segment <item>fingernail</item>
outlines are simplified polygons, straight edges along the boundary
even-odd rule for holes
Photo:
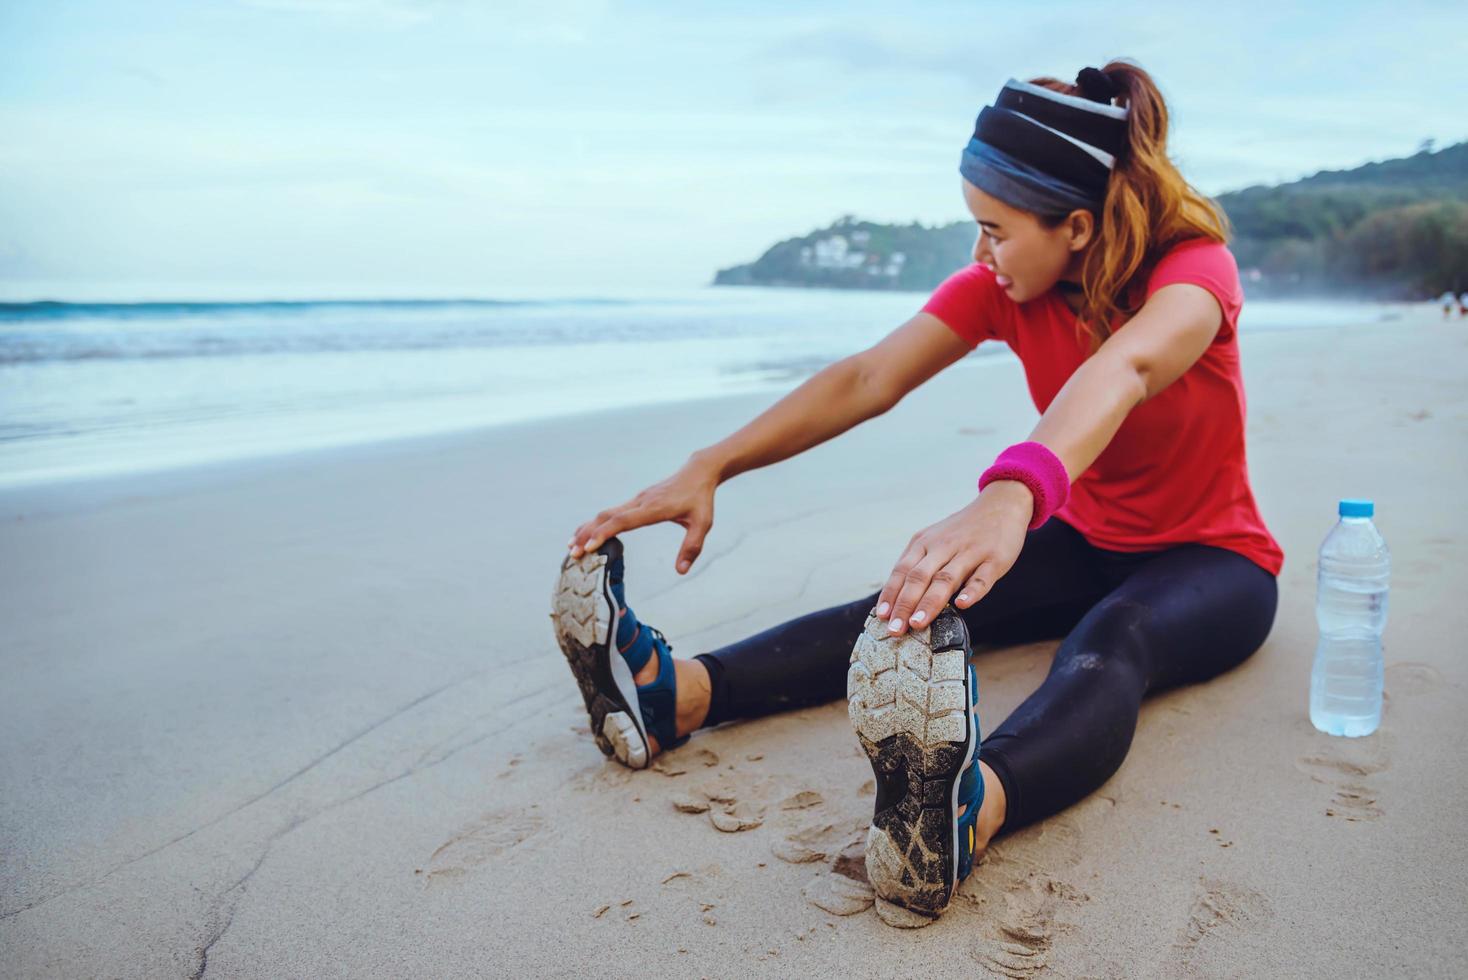
[[[967,601],[969,597],[968,593],[964,592],[959,594],[958,599],[961,601]]]
[[[678,562],[678,567],[681,572],[686,572],[690,566],[686,560]]]
[[[900,618],[894,618],[889,623],[889,631],[894,632],[899,632],[903,626],[903,620]]]
[[[922,611],[916,611],[911,617],[910,622],[915,625],[924,621],[927,615]]]
[[[877,616],[886,616],[890,609],[890,602],[882,602],[877,609]]]

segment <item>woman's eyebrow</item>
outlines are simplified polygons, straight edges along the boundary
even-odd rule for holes
[[[990,221],[978,220],[977,222],[980,226],[997,230],[1002,230],[997,223]]]

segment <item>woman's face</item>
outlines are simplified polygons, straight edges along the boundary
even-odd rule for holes
[[[1016,302],[1025,302],[1043,295],[1062,279],[1078,280],[1082,251],[1090,241],[1094,220],[1088,211],[1076,211],[1054,228],[1048,228],[1032,213],[1012,207],[963,180],[963,191],[967,205],[980,228],[973,252],[974,260],[990,267],[1008,296]]]

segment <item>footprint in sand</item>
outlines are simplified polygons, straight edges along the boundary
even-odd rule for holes
[[[1382,816],[1382,810],[1374,805],[1376,801],[1376,793],[1366,786],[1343,786],[1337,789],[1326,810],[1326,816],[1345,818],[1349,822],[1369,821],[1376,820]]]
[[[859,874],[852,870],[849,876],[865,880],[864,856],[865,840],[869,824],[867,819],[847,819],[815,816],[805,822],[791,827],[787,825],[776,839],[771,842],[771,851],[777,858],[788,863],[803,864],[835,858],[844,862],[855,849],[855,860],[860,869]]]
[[[1059,901],[1068,892],[1057,881],[1036,876],[1027,879],[1003,895],[1005,910],[992,924],[987,935],[982,936],[971,949],[973,959],[990,971],[1017,980],[1025,980],[1047,967],[1054,931],[1054,922]]]
[[[771,853],[782,861],[794,864],[809,863],[825,859],[836,845],[838,833],[834,823],[819,820],[793,830],[771,842]]]
[[[1035,873],[1050,876],[1077,866],[1083,857],[1081,831],[1076,825],[1062,816],[1041,823],[997,842],[988,849],[985,864],[988,876],[1010,883],[1015,883]]]
[[[1408,696],[1416,696],[1430,693],[1443,685],[1442,674],[1434,667],[1426,663],[1414,662],[1400,662],[1387,667],[1384,672],[1385,686],[1393,695]]]
[[[458,833],[434,851],[430,858],[424,878],[427,885],[464,875],[471,869],[522,843],[540,831],[544,825],[544,819],[537,815],[515,811],[492,812]]]
[[[982,916],[981,934],[970,952],[975,960],[990,970],[1004,976],[1025,979],[1047,967],[1058,912],[1064,907],[1089,901],[1089,896],[1062,876],[1083,858],[1081,829],[1067,818],[1054,818],[991,845],[982,862],[956,892],[955,903]]]
[[[629,784],[633,778],[639,775],[638,771],[605,760],[601,760],[576,771],[567,782],[568,788],[575,792],[586,793],[598,793],[610,787],[617,787]]]
[[[1301,757],[1295,763],[1297,769],[1317,782],[1336,783],[1341,777],[1357,780],[1389,768],[1393,738],[1389,732],[1379,729],[1374,735],[1359,739],[1333,739],[1318,750]]]
[[[1223,954],[1231,940],[1263,928],[1272,916],[1272,905],[1266,896],[1249,888],[1218,879],[1200,878],[1198,891],[1187,922],[1175,944],[1175,948],[1184,968],[1191,968],[1197,960],[1216,952]]]
[[[650,768],[654,771],[670,778],[687,774],[692,768],[712,768],[719,764],[719,756],[711,750],[704,748],[681,752],[675,751],[661,755],[654,761]]]
[[[1341,818],[1349,822],[1375,821],[1383,815],[1383,809],[1377,805],[1380,794],[1368,784],[1367,777],[1389,768],[1390,740],[1387,732],[1378,731],[1374,736],[1347,745],[1331,746],[1297,760],[1296,767],[1317,782],[1332,787],[1334,792],[1324,810],[1326,817]]]

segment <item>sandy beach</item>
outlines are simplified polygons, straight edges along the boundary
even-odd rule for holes
[[[896,931],[876,917],[859,875],[873,783],[841,702],[699,734],[650,771],[630,772],[603,758],[590,740],[580,697],[552,636],[547,605],[568,534],[582,519],[655,481],[771,403],[767,393],[640,408],[167,473],[35,487],[0,493],[0,863],[0,974],[17,977],[838,976],[1295,977],[1468,976],[1468,766],[1459,747],[1468,705],[1464,487],[1468,482],[1468,324],[1422,308],[1395,321],[1242,335],[1252,480],[1264,517],[1286,552],[1278,617],[1268,643],[1236,672],[1148,700],[1127,763],[1098,793],[1064,813],[998,842],[935,925]],[[703,558],[686,578],[671,567],[682,529],[659,526],[627,534],[629,600],[685,657],[879,587],[910,534],[963,505],[982,466],[1035,422],[1019,364],[1006,361],[953,368],[884,416],[798,458],[726,484]],[[1371,497],[1394,557],[1383,726],[1373,737],[1347,741],[1316,733],[1305,714],[1314,645],[1315,553],[1346,496]],[[978,652],[984,726],[991,729],[1040,682],[1056,642]]]

